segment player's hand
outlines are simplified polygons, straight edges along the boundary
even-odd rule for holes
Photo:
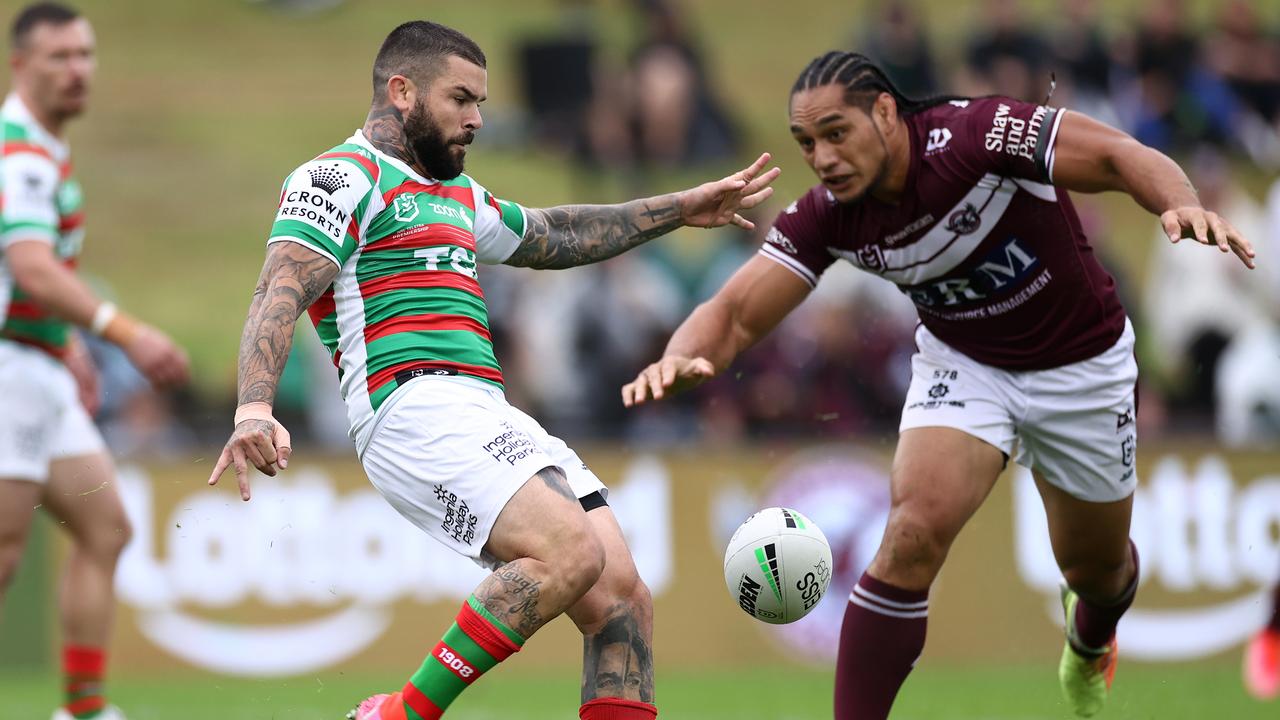
[[[681,220],[687,225],[706,228],[722,226],[731,223],[748,230],[754,230],[754,224],[741,216],[738,211],[753,208],[766,200],[773,192],[771,184],[782,172],[777,167],[761,172],[771,158],[770,153],[764,153],[748,167],[723,179],[707,183],[680,193]]]
[[[1164,230],[1172,243],[1176,243],[1185,238],[1194,240],[1205,245],[1216,245],[1223,253],[1232,252],[1249,268],[1255,268],[1255,252],[1250,242],[1224,218],[1213,212],[1194,206],[1188,206],[1165,211],[1160,218]]]
[[[249,463],[267,476],[275,476],[278,468],[286,468],[291,454],[290,435],[286,428],[273,418],[267,419],[257,417],[244,419],[236,425],[233,433],[223,449],[208,481],[208,485],[216,485],[221,476],[229,466],[234,468],[242,499],[248,501],[251,497],[248,468]]]
[[[162,388],[185,384],[189,378],[189,361],[186,353],[161,331],[148,325],[141,324],[135,337],[122,347],[134,366],[154,385]]]
[[[645,368],[632,382],[622,386],[622,403],[627,407],[642,404],[651,397],[655,400],[662,399],[667,393],[674,394],[695,387],[715,375],[715,368],[710,361],[702,357],[690,358],[679,356],[667,356]]]
[[[87,412],[91,417],[97,414],[100,407],[100,379],[98,370],[86,346],[77,337],[68,345],[67,352],[63,359],[66,367],[76,382],[79,399]]]

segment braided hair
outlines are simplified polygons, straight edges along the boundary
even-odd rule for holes
[[[859,53],[839,51],[831,51],[811,61],[798,78],[792,88],[791,94],[838,83],[845,88],[845,103],[869,112],[876,98],[883,92],[889,93],[896,101],[899,114],[915,113],[949,101],[965,99],[957,96],[937,96],[922,100],[907,98],[871,59]]]

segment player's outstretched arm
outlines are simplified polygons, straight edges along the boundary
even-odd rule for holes
[[[225,446],[209,479],[209,484],[214,485],[228,466],[234,467],[243,500],[250,500],[247,464],[251,463],[264,474],[275,476],[277,467],[286,468],[291,451],[289,433],[271,414],[278,383],[291,348],[294,329],[299,316],[331,285],[340,270],[334,261],[296,242],[281,241],[271,244],[251,304],[242,335],[238,359],[238,406],[234,422],[234,431]]]
[[[673,335],[661,359],[642,370],[635,379],[622,388],[622,403],[628,407],[674,394],[698,385],[727,368],[736,356],[765,336],[807,297],[812,288],[796,274],[762,255],[756,255],[734,274],[715,296],[695,309]]]
[[[1128,194],[1144,208],[1158,216],[1170,241],[1176,243],[1182,238],[1193,239],[1202,244],[1215,245],[1223,252],[1234,252],[1247,267],[1255,268],[1255,252],[1250,242],[1226,219],[1202,207],[1192,184],[1180,167],[1167,156],[1124,133],[1079,113],[1067,112],[1061,122],[1054,151],[1052,180],[1055,185],[1082,192],[1122,191]]]
[[[50,243],[39,240],[12,241],[3,251],[18,286],[40,306],[57,317],[89,330],[118,345],[149,381],[159,387],[174,386],[184,383],[188,380],[189,362],[186,353],[161,331],[118,310],[114,304],[100,300],[84,282],[55,255]]]
[[[570,205],[544,209],[529,209],[527,227],[521,244],[504,264],[543,269],[561,269],[593,263],[610,258],[682,226],[715,227],[732,223],[749,230],[755,226],[738,212],[757,206],[773,193],[771,184],[781,171],[776,167],[762,173],[771,156],[766,152],[748,167],[727,177],[679,192],[613,205]]]

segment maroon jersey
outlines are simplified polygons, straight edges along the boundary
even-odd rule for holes
[[[1012,370],[1047,369],[1093,357],[1115,344],[1124,329],[1125,316],[1111,277],[1099,263],[1087,241],[1067,192],[1052,187],[1054,148],[1062,111],[999,97],[952,101],[904,117],[910,139],[910,164],[904,193],[896,206],[883,203],[870,196],[842,205],[820,184],[778,216],[760,252],[815,285],[824,270],[839,257],[895,283],[915,303],[922,323],[938,338],[981,363]]]

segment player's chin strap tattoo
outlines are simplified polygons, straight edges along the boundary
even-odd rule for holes
[[[597,262],[613,257],[683,225],[679,194],[674,193],[613,205],[570,205],[544,209],[527,210],[528,224],[522,243],[504,263],[509,265],[545,269],[563,269]]]
[[[599,631],[584,635],[584,666],[581,699],[583,703],[602,697],[616,697],[650,703],[654,701],[654,676],[651,649],[641,628],[640,610],[633,603],[621,602],[611,607],[608,619]]]
[[[271,245],[253,297],[242,335],[238,361],[239,404],[262,403],[271,405],[292,344],[292,337],[298,317],[330,286],[339,269],[331,260],[294,242],[276,242]]]

